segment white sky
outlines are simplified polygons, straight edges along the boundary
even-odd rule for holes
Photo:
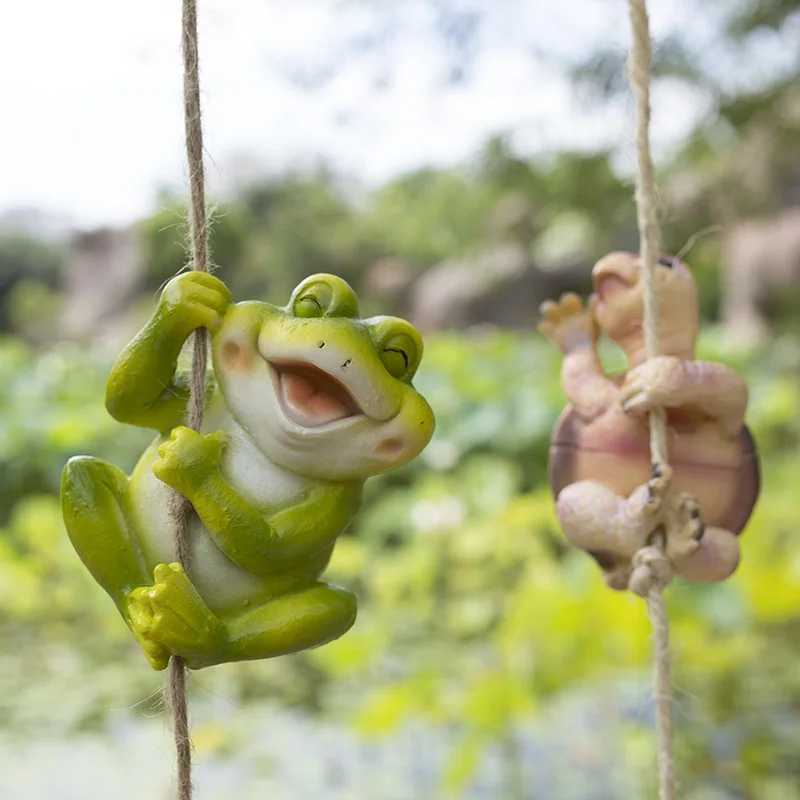
[[[355,178],[372,184],[419,165],[456,163],[470,157],[493,132],[512,131],[523,152],[559,147],[617,143],[631,157],[629,104],[591,112],[581,108],[571,87],[541,53],[573,57],[589,54],[603,40],[623,50],[629,45],[626,3],[622,0],[463,0],[462,7],[487,11],[470,80],[451,86],[441,79],[448,72],[447,49],[435,32],[432,4],[423,0],[199,0],[204,117],[211,186],[223,187],[236,179],[236,157],[247,153],[271,170],[323,158]],[[179,0],[17,0],[0,11],[0,215],[13,208],[34,207],[65,216],[81,225],[124,223],[154,210],[157,187],[184,185]],[[663,86],[655,98],[654,139],[662,145],[684,135],[703,101],[677,86]],[[650,0],[655,38],[690,22],[696,0]],[[311,92],[296,87],[285,74],[291,70],[310,73],[341,61],[333,77]],[[381,28],[392,36],[376,50],[341,59],[358,35]]]

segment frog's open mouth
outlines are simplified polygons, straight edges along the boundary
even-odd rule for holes
[[[596,263],[592,271],[593,280],[595,292],[600,300],[607,300],[612,296],[626,291],[632,288],[637,284],[639,276],[638,263],[636,257],[631,254],[616,253],[605,257]]]
[[[603,271],[595,276],[595,293],[602,299],[606,299],[612,295],[631,287],[632,283],[624,278],[616,272],[608,271]]]
[[[327,372],[307,362],[279,362],[269,361],[269,365],[275,382],[279,399],[285,414],[293,423],[306,428],[316,428],[351,417],[363,415],[363,411],[347,387]]]

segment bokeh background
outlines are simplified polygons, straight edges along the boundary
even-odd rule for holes
[[[559,357],[535,331],[539,302],[568,290],[588,292],[591,263],[610,249],[636,249],[631,103],[623,74],[629,28],[623,0],[201,0],[201,54],[215,261],[236,297],[283,302],[305,274],[330,270],[353,282],[365,311],[405,315],[424,331],[427,348],[417,383],[438,414],[436,439],[412,466],[369,483],[364,511],[337,548],[328,576],[358,593],[362,610],[353,632],[328,647],[275,661],[216,667],[191,676],[197,799],[227,798],[628,800],[655,796],[649,627],[641,602],[605,589],[590,559],[567,548],[555,524],[545,471],[549,431],[564,401],[558,379]],[[61,467],[71,454],[92,453],[130,470],[151,434],[116,424],[103,409],[104,381],[115,356],[152,309],[159,287],[186,262],[178,3],[30,0],[3,8],[0,38],[0,797],[165,800],[171,793],[173,752],[158,698],[162,677],[150,670],[110,602],[88,577],[66,539],[56,498]],[[652,0],[655,81],[653,126],[666,250],[685,253],[701,284],[704,320],[700,357],[727,362],[748,378],[752,394],[748,419],[761,450],[764,487],[735,577],[718,587],[674,584],[667,593],[673,628],[678,760],[682,800],[793,800],[800,797],[800,457],[800,324],[800,2],[793,0]],[[609,367],[623,368],[618,352],[607,349]]]

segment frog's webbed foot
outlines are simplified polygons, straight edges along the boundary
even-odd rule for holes
[[[211,654],[217,654],[227,646],[227,638],[224,625],[207,607],[180,565],[176,563],[169,565],[159,564],[154,571],[154,586],[142,587],[131,592],[129,605],[132,629],[154,669],[164,669],[170,655],[184,656],[190,666],[202,666]]]
[[[685,493],[675,497],[670,494],[670,488],[673,472],[669,465],[657,463],[653,465],[651,478],[647,485],[647,501],[643,509],[644,523],[652,533],[661,528],[665,536],[667,558],[674,564],[696,552],[705,529],[698,503],[692,495]]]
[[[699,506],[695,498],[687,493],[683,493],[674,500],[672,504],[668,531],[666,553],[670,561],[675,564],[694,554],[698,549],[705,532],[705,525],[702,519]]]
[[[171,654],[161,643],[150,637],[149,632],[152,622],[152,612],[149,606],[141,603],[134,594],[143,590],[137,589],[127,597],[126,608],[126,617],[132,632],[153,669],[159,671],[166,669]]]

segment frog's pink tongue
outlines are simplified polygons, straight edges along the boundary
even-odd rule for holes
[[[316,427],[351,416],[352,412],[344,402],[330,393],[312,377],[299,374],[295,372],[286,371],[281,374],[281,384],[285,406],[294,422],[306,427]]]

